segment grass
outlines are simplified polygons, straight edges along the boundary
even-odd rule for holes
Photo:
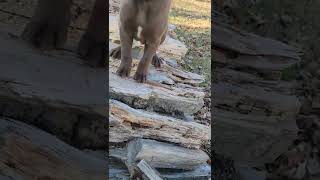
[[[175,34],[176,38],[185,43],[188,49],[189,50],[184,58],[183,68],[186,70],[203,75],[205,79],[203,86],[209,85],[211,81],[211,0],[174,0],[172,6],[169,19],[170,23],[176,25]]]

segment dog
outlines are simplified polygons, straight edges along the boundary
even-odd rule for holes
[[[121,58],[121,64],[116,73],[122,77],[129,76],[132,64],[132,47],[134,39],[140,41],[144,46],[144,53],[134,77],[137,82],[143,83],[147,81],[148,68],[151,63],[157,67],[160,67],[162,59],[157,56],[156,52],[158,48],[164,41],[166,37],[168,26],[168,18],[171,5],[171,0],[122,0],[120,6],[120,21],[119,25],[120,39],[120,46],[111,51],[110,55],[116,58]]]

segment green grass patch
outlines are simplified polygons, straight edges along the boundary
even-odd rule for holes
[[[170,23],[176,25],[177,27],[175,30],[175,35],[177,39],[185,43],[189,51],[184,58],[184,62],[183,68],[186,70],[203,75],[205,77],[205,81],[204,86],[210,84],[211,80],[211,0],[174,0],[173,3],[172,8],[169,19]]]

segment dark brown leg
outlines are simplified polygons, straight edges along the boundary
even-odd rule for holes
[[[90,19],[86,33],[83,36],[79,44],[78,51],[79,55],[84,59],[88,61],[89,65],[95,67],[104,67],[106,62],[107,52],[106,48],[107,38],[108,25],[107,22],[108,15],[107,14],[107,1],[105,0],[96,0],[94,8]]]
[[[138,82],[143,83],[147,81],[147,77],[149,66],[150,65],[152,60],[156,53],[156,51],[159,45],[159,43],[153,43],[151,44],[145,44],[144,54],[140,62],[139,63],[137,71],[134,77],[134,79]]]
[[[27,25],[24,30],[21,36],[22,38],[27,41],[39,48],[44,49],[61,48],[64,44],[67,38],[68,27],[70,22],[70,9],[72,0],[39,0],[34,15],[31,20]]]
[[[164,59],[156,54],[155,54],[152,59],[152,64],[157,68],[161,68],[161,64],[163,64]],[[162,35],[160,44],[161,44],[163,43],[165,39],[167,34],[167,29],[163,35]]]
[[[126,27],[120,26],[120,36],[121,46],[120,51],[121,49],[121,62],[120,66],[117,71],[117,74],[122,77],[126,77],[130,75],[131,68],[132,64],[132,51],[133,37],[131,32],[134,32],[128,29],[128,27]]]
[[[159,54],[155,54],[152,59],[152,65],[153,65],[157,68],[161,68],[161,64],[163,64],[164,59],[161,57],[157,55]]]
[[[152,66],[153,64],[156,68],[160,68],[161,66],[162,63],[163,65],[163,58],[159,56],[157,55],[159,54],[155,54],[152,59]],[[121,46],[119,46],[111,50],[110,55],[112,57],[116,59],[121,59]]]

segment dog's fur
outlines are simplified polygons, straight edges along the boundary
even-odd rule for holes
[[[23,39],[40,48],[46,50],[56,48],[61,48],[67,40],[68,27],[70,23],[72,0],[38,0],[38,5],[32,18],[31,22],[28,23],[21,35]],[[106,55],[107,29],[107,0],[96,0],[92,15],[91,16],[86,33],[83,36],[78,47],[78,52],[82,58],[87,60],[90,65],[96,67],[105,65]]]
[[[121,47],[116,48],[110,55],[117,56],[121,56],[121,64],[117,72],[120,76],[124,77],[129,76],[131,70],[132,60],[132,55],[131,57],[132,49],[133,39],[140,41],[144,46],[144,53],[142,58],[138,66],[137,72],[134,77],[138,82],[146,82],[148,71],[149,66],[152,62],[155,66],[160,67],[161,63],[160,64],[161,59],[155,54],[159,46],[165,39],[167,31],[168,25],[168,17],[171,4],[171,0],[122,0],[120,7],[120,24],[119,22],[120,35]]]

